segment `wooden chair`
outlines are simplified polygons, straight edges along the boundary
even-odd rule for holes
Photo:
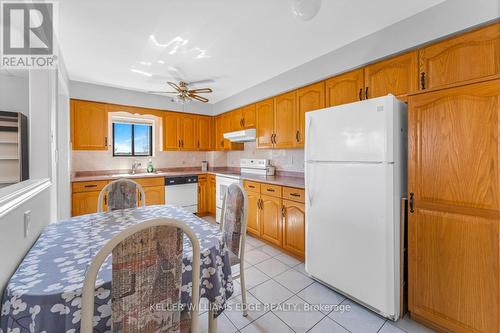
[[[137,190],[139,191],[142,199],[142,205],[144,208],[146,200],[145,193],[141,185],[131,179],[121,178],[122,179],[115,180],[106,185],[101,191],[98,198],[98,212],[102,212],[103,202],[107,192],[108,193],[107,206],[108,206],[107,211],[130,208],[134,208],[138,206]]]
[[[245,275],[244,271],[245,267],[245,260],[244,262],[245,252],[246,234],[248,214],[248,200],[247,193],[240,184],[231,184],[227,189],[223,202],[221,216],[221,229],[223,233],[224,240],[230,252],[230,256],[231,266],[238,264],[240,265],[239,274],[232,277],[236,278],[240,277],[241,286],[242,302],[244,306],[243,316],[247,317],[247,305],[246,294]]]
[[[112,284],[112,332],[139,332],[150,333],[160,331],[178,331],[181,327],[181,311],[176,305],[181,303],[183,243],[184,234],[188,236],[192,244],[193,253],[192,262],[192,297],[191,316],[191,332],[198,333],[198,322],[200,282],[200,247],[198,239],[192,230],[182,222],[172,219],[160,218],[146,221],[132,226],[122,231],[106,243],[96,255],[86,272],[82,295],[81,333],[92,333],[93,325],[96,279],[99,269],[110,253],[113,253]]]

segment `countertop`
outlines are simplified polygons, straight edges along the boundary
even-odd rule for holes
[[[157,177],[180,176],[209,174],[233,176],[237,176],[244,180],[249,180],[273,184],[284,186],[304,189],[305,185],[303,173],[297,172],[289,172],[277,171],[276,176],[263,176],[251,174],[241,173],[238,168],[211,168],[207,171],[203,171],[199,168],[173,168],[169,169],[160,169],[153,173],[139,172],[135,174],[131,174],[126,171],[122,170],[85,171],[72,173],[71,182],[106,180],[112,180],[120,178],[140,178]]]

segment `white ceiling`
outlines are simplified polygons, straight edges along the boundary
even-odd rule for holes
[[[210,96],[210,104],[219,101],[392,24],[442,2],[442,0],[324,0],[317,16],[309,21],[301,21],[292,14],[291,0],[154,0],[143,1],[122,0],[60,0],[59,39],[70,79],[142,91],[166,89],[165,82],[177,76],[189,81],[213,78],[215,82],[208,85],[215,91]]]

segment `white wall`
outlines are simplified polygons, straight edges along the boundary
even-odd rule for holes
[[[164,110],[177,111],[209,115],[213,114],[213,108],[211,104],[205,104],[194,101],[184,106],[177,103],[172,102],[170,98],[164,96],[149,94],[137,91],[130,90],[76,81],[70,81],[70,94],[71,98],[111,103]]]
[[[327,78],[374,61],[448,35],[500,17],[500,0],[448,0],[420,13],[381,30],[293,69],[226,99],[214,104],[214,115],[290,90]]]
[[[51,212],[49,208],[50,198],[50,187],[45,189],[6,214],[0,217],[0,295],[6,284],[26,253],[31,247],[38,237],[42,229],[49,223]],[[24,213],[30,211],[31,213],[31,220],[30,231],[26,238],[24,235]],[[22,185],[21,183],[12,186]]]
[[[0,111],[21,112],[27,116],[29,112],[29,79],[27,73],[15,72],[11,74],[5,71],[0,71]]]

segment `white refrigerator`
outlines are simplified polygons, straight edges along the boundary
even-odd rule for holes
[[[306,271],[316,279],[354,300],[370,308],[385,317],[395,320],[399,317],[400,299],[400,203],[406,192],[407,166],[407,106],[391,95],[324,109],[306,113],[305,175],[306,183]]]

